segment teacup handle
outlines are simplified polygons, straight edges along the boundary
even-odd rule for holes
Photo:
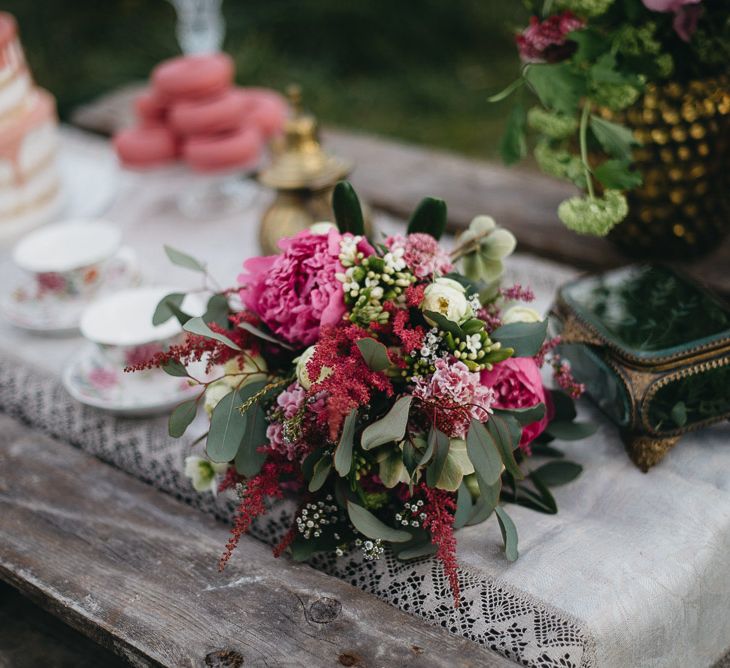
[[[109,261],[106,270],[106,276],[112,283],[121,277],[133,275],[138,272],[138,261],[136,252],[131,246],[122,246]]]

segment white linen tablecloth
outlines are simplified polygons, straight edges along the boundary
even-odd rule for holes
[[[683,667],[710,666],[727,653],[730,643],[730,430],[727,424],[685,437],[660,465],[644,475],[629,462],[615,429],[587,404],[580,411],[601,424],[598,434],[582,442],[561,444],[568,457],[584,466],[583,474],[576,482],[553,490],[561,511],[553,517],[510,505],[509,509],[520,534],[520,558],[511,564],[504,559],[496,521],[458,531],[463,606],[455,612],[438,567],[430,560],[404,565],[387,558],[367,565],[354,558],[315,560],[314,565],[346,579],[411,612],[476,640],[528,666]],[[43,337],[22,332],[0,320],[0,410],[14,414],[220,516],[230,516],[230,500],[196,497],[180,473],[186,448],[168,441],[162,420],[117,420],[76,404],[59,388],[57,379],[66,360],[83,343],[77,337]],[[198,276],[170,265],[161,249],[164,242],[210,262],[211,272],[222,285],[232,285],[244,258],[258,253],[258,219],[269,196],[262,192],[247,212],[218,220],[192,221],[181,216],[174,205],[175,194],[193,178],[182,169],[142,174],[121,173],[117,197],[104,217],[123,227],[124,242],[136,250],[147,282],[180,287],[197,287]],[[540,309],[547,308],[558,285],[576,274],[572,269],[519,254],[510,260],[510,277],[534,288]],[[81,146],[108,159],[107,143],[66,129],[62,148],[70,155]],[[7,290],[16,275],[6,248],[0,257],[0,284]],[[397,221],[379,219],[380,229],[397,229]],[[291,511],[284,508],[268,530],[275,532],[282,516]],[[176,469],[167,475],[165,465]]]

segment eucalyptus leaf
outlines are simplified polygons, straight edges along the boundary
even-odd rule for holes
[[[185,297],[185,293],[171,293],[163,297],[158,304],[153,314],[152,321],[153,325],[158,326],[162,324],[179,313],[182,313],[181,308],[182,303]]]
[[[205,323],[210,323],[214,322],[222,328],[230,328],[230,322],[228,318],[230,310],[227,297],[222,294],[213,294],[207,302],[206,311],[202,317]]]
[[[552,461],[543,465],[531,472],[531,478],[538,477],[547,487],[553,487],[566,484],[576,479],[582,471],[582,466],[572,461]]]
[[[434,311],[426,310],[423,315],[435,323],[439,330],[450,333],[455,337],[464,338],[464,333],[457,323],[450,320],[440,313]]]
[[[472,502],[471,495],[465,481],[462,480],[457,492],[456,509],[454,516],[454,527],[456,530],[465,526],[471,514],[473,505]]]
[[[185,331],[218,341],[231,348],[238,351],[242,350],[239,346],[224,335],[213,331],[203,319],[202,317],[193,317],[182,327]]]
[[[468,455],[478,475],[483,479],[486,484],[491,486],[499,480],[502,472],[503,464],[496,444],[493,437],[481,423],[472,418],[466,441]]]
[[[191,399],[180,404],[174,409],[169,418],[168,425],[168,431],[170,436],[174,438],[180,438],[194,419],[197,412],[197,399]]]
[[[339,475],[344,477],[349,474],[352,466],[352,456],[354,441],[355,430],[357,419],[357,409],[352,409],[345,419],[339,442],[334,455],[334,465]]]
[[[520,493],[525,494],[532,498],[538,504],[534,509],[547,514],[556,514],[558,510],[557,503],[548,487],[539,476],[535,476],[532,472],[530,478],[538,493],[531,492],[533,491],[526,487],[520,487]]]
[[[550,390],[553,405],[555,413],[555,419],[561,421],[573,421],[577,415],[574,400],[564,392],[560,390]]]
[[[258,450],[268,442],[266,435],[267,426],[266,417],[262,407],[256,403],[243,416],[245,420],[245,428],[241,443],[235,459],[235,465],[238,472],[247,477],[251,477],[258,474],[267,456],[265,452],[261,452]]]
[[[398,399],[387,414],[379,420],[371,424],[362,432],[361,445],[364,450],[369,450],[390,442],[398,442],[402,440],[405,434],[411,404],[413,397],[409,394]]]
[[[436,487],[441,477],[449,453],[450,443],[448,436],[433,426],[428,434],[428,448],[433,448],[433,460],[426,472],[426,478],[427,484],[431,487]]]
[[[168,359],[160,368],[167,374],[174,377],[190,377],[186,367],[182,363],[178,361],[173,359]]]
[[[337,226],[342,233],[350,233],[354,235],[364,235],[364,221],[361,206],[355,190],[349,182],[345,181],[341,181],[336,184],[333,192],[332,203],[333,210]]]
[[[514,409],[494,409],[494,415],[504,415],[514,417],[522,426],[526,426],[542,420],[545,415],[545,405],[543,402],[531,407]]]
[[[411,534],[405,531],[392,528],[384,523],[369,511],[363,507],[348,500],[347,505],[347,510],[350,521],[357,530],[365,536],[374,540],[380,539],[386,541],[396,543],[401,543],[406,542],[412,538]]]
[[[597,429],[597,425],[590,423],[559,421],[553,421],[548,426],[546,431],[555,438],[561,440],[580,440],[594,434]]]
[[[485,482],[477,472],[477,478],[480,494],[473,506],[468,520],[465,525],[469,526],[483,522],[492,514],[499,500],[502,486],[500,477],[495,483],[490,485]]]
[[[429,539],[413,547],[398,551],[397,556],[397,560],[406,561],[435,555],[439,547],[433,543]]]
[[[426,197],[419,204],[409,219],[407,230],[407,234],[418,233],[426,233],[438,240],[443,234],[445,230],[447,221],[447,207],[445,202],[441,199],[430,197]]]
[[[531,445],[532,455],[536,457],[543,456],[541,457],[564,458],[564,453],[557,449],[550,446],[546,444],[533,442]]]
[[[386,346],[372,338],[367,338],[359,339],[356,344],[363,358],[370,369],[377,372],[383,371],[389,367],[391,363],[388,354]]]
[[[206,269],[205,265],[193,257],[183,252],[169,246],[165,244],[164,250],[170,261],[175,265],[188,269],[202,273],[206,273]]]
[[[308,486],[308,491],[312,493],[317,492],[325,483],[332,469],[332,459],[331,455],[324,455],[314,466],[313,474]]]
[[[500,342],[502,346],[512,348],[516,357],[531,357],[537,354],[546,338],[548,321],[546,319],[539,322],[530,323],[526,322],[516,322],[503,325],[495,330],[490,336],[493,341]]]
[[[388,452],[383,453],[385,457],[379,459],[379,476],[383,484],[386,488],[391,489],[401,482],[401,478],[405,468],[402,454],[399,448],[395,447]]]
[[[507,421],[508,417],[502,417],[498,415],[492,415],[488,421],[486,427],[488,432],[492,437],[493,441],[497,448],[503,464],[506,470],[517,480],[523,479],[524,475],[515,460],[513,451],[519,444],[519,436],[515,439],[513,434]],[[521,436],[521,431],[517,424],[517,433]]]
[[[273,336],[265,332],[251,323],[244,321],[238,324],[239,327],[259,338],[266,341],[277,345],[288,350],[293,350],[292,346],[277,339]]]
[[[503,540],[505,549],[505,554],[508,561],[515,561],[518,557],[518,537],[516,528],[512,520],[505,510],[503,506],[497,506],[495,509]]]
[[[242,442],[246,427],[246,416],[240,414],[238,408],[242,402],[239,391],[237,390],[231,392],[223,397],[213,410],[206,448],[209,458],[215,462],[228,462],[234,459]]]

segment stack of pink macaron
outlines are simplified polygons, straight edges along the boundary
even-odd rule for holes
[[[269,89],[236,87],[233,83],[234,65],[229,55],[219,53],[208,55],[181,56],[162,62],[151,73],[151,86],[135,99],[136,126],[115,134],[114,145],[122,163],[137,169],[155,167],[181,159],[195,171],[212,172],[249,168],[257,164],[268,139],[282,130],[287,114],[287,104],[281,95]]]

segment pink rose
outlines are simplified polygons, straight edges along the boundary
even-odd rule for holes
[[[672,12],[675,14],[673,22],[673,26],[679,37],[685,42],[689,42],[696,29],[699,18],[702,12],[702,7],[698,6],[703,0],[642,0],[644,5],[651,11],[662,12]]]
[[[492,370],[481,372],[481,383],[492,388],[495,394],[493,403],[493,407],[507,409],[529,408],[543,402],[546,407],[545,417],[538,421],[523,427],[520,448],[529,455],[530,451],[529,444],[544,431],[548,424],[552,414],[553,408],[550,396],[543,385],[539,367],[532,357],[515,357],[496,364]]]
[[[575,42],[567,40],[567,35],[571,32],[583,28],[586,23],[569,11],[565,11],[560,14],[553,15],[541,22],[535,15],[531,17],[529,26],[520,34],[516,36],[516,40],[520,56],[523,62],[532,63],[546,62],[555,63],[569,58],[575,50],[576,46]]]
[[[321,327],[337,324],[346,312],[342,284],[335,275],[345,271],[339,259],[341,240],[352,235],[342,235],[333,228],[326,234],[315,234],[309,231],[304,231],[279,243],[283,253],[279,255],[251,258],[244,263],[245,272],[237,278],[241,287],[240,296],[244,305],[255,314],[281,339],[298,347],[309,346],[318,339]],[[372,253],[372,247],[363,239],[358,245],[358,249],[368,255]]]

